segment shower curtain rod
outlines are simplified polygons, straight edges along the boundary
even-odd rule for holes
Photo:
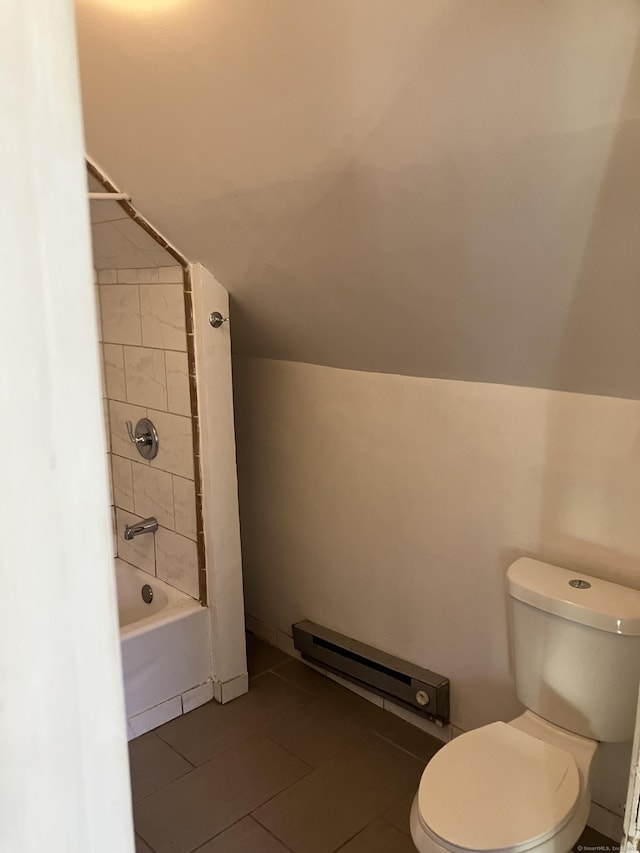
[[[96,192],[89,192],[88,195],[89,200],[106,201],[124,201],[131,202],[131,197],[124,193]]]

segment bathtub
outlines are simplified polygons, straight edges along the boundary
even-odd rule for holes
[[[128,738],[133,738],[210,700],[213,695],[212,667],[208,610],[189,596],[171,587],[159,579],[116,558],[115,562]],[[141,592],[146,584],[154,591],[152,601],[146,604]]]

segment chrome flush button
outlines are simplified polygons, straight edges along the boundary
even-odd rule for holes
[[[587,589],[591,588],[591,584],[588,582],[581,579],[573,579],[569,581],[569,585],[575,588],[580,589]]]

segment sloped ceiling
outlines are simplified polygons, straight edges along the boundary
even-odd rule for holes
[[[77,17],[88,152],[133,199],[135,206],[188,257],[207,265],[232,293],[234,349],[238,353],[374,371],[489,381],[640,398],[640,4],[632,0],[199,0],[77,0]]]

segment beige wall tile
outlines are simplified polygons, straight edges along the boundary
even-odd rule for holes
[[[116,344],[103,344],[103,356],[104,372],[108,399],[122,401],[126,401],[126,392],[125,377],[122,345]]]
[[[145,256],[148,258],[158,250],[162,252],[161,259],[162,266],[169,263],[169,257],[165,251],[148,232],[132,219],[128,217],[113,223],[114,227],[120,235],[124,237],[132,247],[134,247],[141,252],[141,257]],[[156,268],[161,265],[157,261],[153,261],[149,259],[147,263],[141,263],[137,261],[129,264],[122,263],[118,265],[119,270],[126,268]]]
[[[138,288],[130,285],[99,285],[102,317],[103,341],[113,343],[140,345],[142,341],[140,317],[140,309]]]
[[[180,265],[162,267],[158,269],[158,281],[161,283],[183,283],[183,270]]]
[[[150,462],[151,466],[193,480],[194,472],[192,427],[190,418],[164,412],[150,410],[148,416],[155,425],[159,436],[159,448],[158,455]]]
[[[145,251],[145,254],[149,261],[149,265],[154,265],[159,268],[164,267],[169,263],[173,263],[173,257],[163,248],[159,244],[155,244],[155,248]]]
[[[185,592],[195,598],[198,598],[198,577],[196,543],[191,540],[163,528],[159,528],[156,534],[156,552],[157,576],[171,585]]]
[[[182,284],[159,284],[157,285],[140,285],[140,300],[142,316],[142,343],[147,346],[186,351],[185,309]]]
[[[124,350],[124,367],[126,382],[127,401],[137,405],[149,406],[155,409],[167,409],[167,395],[165,365],[165,356],[163,350],[126,346]]]
[[[189,379],[188,374],[188,362],[186,353],[170,351],[165,351],[166,369],[166,381],[168,405],[168,411],[175,413],[190,416],[191,412]]]
[[[123,533],[125,525],[143,520],[139,517],[116,507],[116,518],[117,554],[125,561],[151,574],[155,574],[155,549],[154,538],[157,534],[149,533],[138,536],[130,541],[124,540]]]
[[[128,436],[126,425],[126,421],[130,420],[134,429],[138,420],[147,416],[146,408],[116,401],[109,401],[109,421],[112,452],[120,456],[136,461],[142,461],[142,458]]]
[[[144,464],[133,463],[133,495],[135,512],[142,517],[156,517],[160,525],[174,529],[174,504],[172,482],[172,475],[163,471],[154,469]]]
[[[97,284],[117,284],[117,271],[113,269],[103,269],[97,271]]]
[[[155,267],[152,268],[117,269],[117,279],[119,283],[137,284],[141,283],[145,284],[158,282],[158,269]]]
[[[113,503],[120,508],[131,512],[135,512],[133,487],[132,478],[132,462],[128,459],[112,454],[111,455],[112,483],[112,489]]]
[[[173,490],[175,521],[175,531],[191,539],[196,539],[197,528],[196,517],[195,492],[195,486],[194,481],[175,476],[173,478]]]

